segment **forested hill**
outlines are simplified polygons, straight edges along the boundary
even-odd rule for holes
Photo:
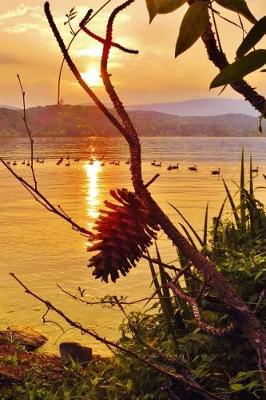
[[[150,111],[130,111],[130,115],[137,129],[141,136],[253,136],[257,135],[258,119],[251,116],[240,114],[230,114],[206,117],[181,117],[173,115]],[[32,131],[33,136],[81,136],[94,135],[107,137],[118,135],[116,130],[95,106],[73,105],[64,105],[59,108],[55,106],[50,106],[31,108],[27,111],[28,123]],[[0,108],[0,137],[15,137],[25,135],[25,128],[22,118],[23,114],[21,110],[16,110]],[[266,126],[264,122],[264,131]]]

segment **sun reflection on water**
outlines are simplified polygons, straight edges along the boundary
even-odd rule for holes
[[[93,221],[88,225],[93,225],[94,220],[99,216],[99,212],[98,210],[100,201],[99,196],[99,177],[98,175],[102,168],[101,163],[100,161],[96,160],[92,163],[88,163],[84,164],[84,168],[86,173],[88,182],[87,191],[87,195],[86,199],[87,203],[87,213],[89,217],[93,219]]]

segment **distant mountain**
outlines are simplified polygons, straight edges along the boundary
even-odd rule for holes
[[[202,117],[181,117],[164,113],[160,113],[151,111],[131,111],[130,114],[132,120],[141,136],[254,136],[257,134],[258,119],[254,117],[241,114],[229,114],[216,116]],[[33,136],[95,136],[93,135],[108,137],[120,135],[114,127],[95,106],[65,105],[59,108],[55,105],[53,106],[38,107],[28,109],[27,114],[28,123],[32,131]],[[14,137],[25,136],[25,127],[22,118],[22,114],[21,110],[13,110],[2,108],[0,111],[0,137]]]
[[[2,108],[14,110],[19,110],[19,108],[17,107],[6,105],[0,105],[0,110]]]
[[[240,114],[244,114],[252,116],[258,116],[259,113],[247,102],[243,100],[231,99],[213,98],[208,99],[195,99],[191,100],[167,103],[158,103],[143,105],[131,105],[127,106],[128,111],[129,110],[154,111],[176,115],[183,116],[211,116],[227,114],[232,113]]]

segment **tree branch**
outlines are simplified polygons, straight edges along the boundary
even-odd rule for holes
[[[30,166],[32,174],[34,185],[35,190],[37,190],[37,182],[35,174],[34,166],[33,162],[34,152],[34,143],[32,135],[27,122],[26,105],[25,96],[25,92],[23,88],[21,80],[19,75],[17,73],[17,79],[18,79],[22,95],[23,105],[23,119],[30,141],[30,153],[31,159]]]
[[[32,197],[49,211],[57,215],[63,219],[71,225],[73,229],[83,234],[90,239],[92,232],[81,226],[71,219],[59,206],[57,207],[52,204],[38,189],[34,187],[30,184],[23,178],[18,175],[1,157],[0,161],[4,166],[16,179],[18,181],[22,184],[31,195]]]
[[[135,191],[139,196],[147,208],[167,235],[184,255],[189,259],[197,270],[203,274],[205,281],[216,289],[228,307],[231,311],[230,315],[249,340],[258,355],[260,369],[266,368],[266,335],[262,328],[260,323],[235,290],[223,276],[219,273],[214,265],[187,241],[152,198],[150,193],[143,183],[141,171],[141,150],[138,135],[111,82],[108,72],[108,63],[109,55],[112,44],[112,33],[114,20],[118,13],[134,2],[134,0],[128,0],[113,11],[109,19],[107,26],[106,39],[104,44],[101,65],[102,78],[107,92],[116,110],[122,121],[122,125],[115,119],[87,86],[81,78],[77,69],[70,58],[52,18],[49,7],[49,3],[45,3],[45,10],[48,20],[66,60],[70,67],[74,75],[82,86],[108,118],[119,130],[128,142],[131,156],[131,170],[132,180]],[[211,46],[215,51],[219,57],[219,62],[223,68],[227,62],[225,56],[218,51],[213,33],[209,24],[205,34],[209,32],[209,39],[214,40],[215,46]]]
[[[69,317],[61,310],[56,307],[49,301],[44,299],[35,293],[26,286],[14,273],[10,273],[11,277],[15,279],[20,286],[24,289],[26,294],[28,294],[46,306],[47,309],[53,311],[58,315],[64,319],[69,325],[77,329],[83,333],[88,335],[107,346],[112,348],[128,357],[137,359],[144,364],[165,375],[184,384],[192,390],[201,394],[205,395],[207,399],[212,400],[224,400],[219,396],[209,392],[196,382],[186,379],[183,375],[172,372],[166,369],[159,365],[152,362],[148,359],[144,358],[137,353],[129,349],[123,347],[116,343],[101,336],[94,331],[89,328],[85,328],[79,323],[74,321]]]
[[[229,63],[225,54],[221,51],[219,49],[217,45],[215,35],[212,29],[211,21],[207,26],[205,31],[201,37],[206,48],[207,52],[209,58],[212,62],[220,71],[224,69]],[[230,85],[234,90],[240,94],[262,115],[266,117],[265,105],[266,101],[265,97],[261,95],[244,80],[242,79]]]

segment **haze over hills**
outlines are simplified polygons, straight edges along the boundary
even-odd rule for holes
[[[19,110],[19,108],[14,106],[6,105],[0,105],[0,109],[4,108],[7,109],[15,110]]]
[[[224,98],[200,98],[198,99],[193,99],[182,101],[163,103],[140,104],[130,105],[126,105],[127,110],[142,111],[153,111],[182,116],[213,116],[233,113],[238,114],[244,114],[252,116],[258,116],[259,113],[247,102],[243,100]],[[21,108],[7,105],[0,105],[0,109],[5,108],[14,110],[18,110]],[[78,105],[95,106],[92,102]],[[112,108],[111,103],[105,103],[107,108]]]
[[[131,111],[130,115],[137,129],[141,136],[233,136],[257,136],[258,119],[251,116],[240,114],[228,114],[216,116],[202,117],[197,116],[183,117],[169,114],[150,111]],[[64,105],[59,108],[55,105],[52,106],[38,107],[28,109],[27,114],[28,123],[35,137],[42,136],[99,136],[108,137],[120,135],[109,121],[102,114],[96,106]],[[0,111],[0,137],[18,137],[25,136],[25,127],[22,118],[23,115],[22,110],[14,110],[3,108]],[[264,130],[266,125],[264,122]]]
[[[126,109],[131,110],[154,111],[176,115],[183,116],[210,116],[227,114],[232,113],[240,114],[244,114],[252,116],[258,116],[259,113],[247,102],[243,100],[232,99],[216,98],[210,98],[206,99],[194,99],[183,101],[174,102],[166,103],[157,103],[142,105],[128,105]]]

